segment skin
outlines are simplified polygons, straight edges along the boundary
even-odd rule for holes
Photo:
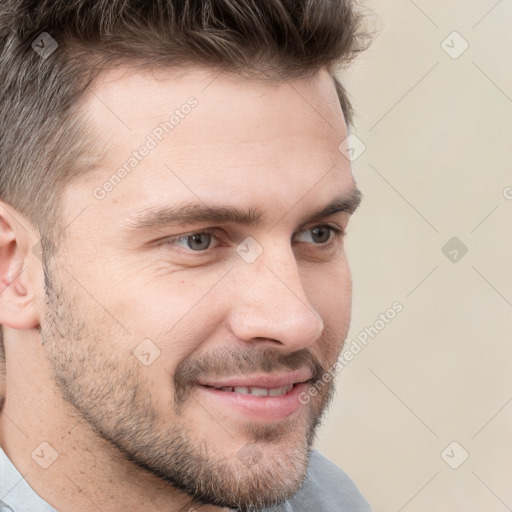
[[[343,241],[328,230],[325,243],[311,229],[326,225],[345,230],[351,211],[342,211],[309,223],[310,215],[337,197],[350,197],[356,189],[348,161],[337,148],[348,134],[332,81],[324,69],[311,78],[279,83],[243,82],[231,76],[197,68],[179,74],[164,70],[152,73],[123,68],[102,76],[81,109],[100,136],[112,144],[103,165],[67,185],[63,198],[65,242],[46,264],[47,291],[44,266],[32,250],[41,234],[9,204],[0,204],[0,267],[3,291],[0,295],[0,322],[4,327],[7,364],[6,399],[0,419],[0,445],[26,480],[40,496],[61,512],[98,510],[116,512],[143,506],[155,511],[200,510],[206,512],[263,501],[281,501],[295,492],[305,475],[308,451],[316,428],[333,392],[331,384],[280,421],[259,420],[221,406],[196,386],[196,379],[272,373],[308,368],[319,378],[337,359],[350,324],[351,282]],[[150,207],[174,205],[189,201],[260,212],[260,223],[252,225],[211,220],[132,231],[129,220]],[[125,177],[101,201],[93,195],[144,141],[149,133],[192,95],[198,105]],[[211,247],[202,252],[190,248],[187,234],[214,229]],[[250,264],[235,249],[249,236],[262,247],[262,253]],[[135,355],[143,339],[158,357],[146,366]],[[43,442],[49,443],[59,457],[45,469],[38,464],[33,450],[47,458],[53,453]],[[177,476],[195,488],[197,500],[178,487]],[[256,462],[244,464],[239,454],[249,450]]]

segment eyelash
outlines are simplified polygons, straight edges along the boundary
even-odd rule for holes
[[[331,236],[327,242],[317,244],[313,243],[308,244],[322,249],[323,248],[327,249],[346,235],[346,230],[327,224],[314,225],[310,228],[299,231],[299,233],[303,233],[314,230],[316,228],[328,228],[333,236]],[[165,246],[172,246],[181,240],[185,240],[193,236],[200,235],[208,235],[216,239],[216,229],[206,229],[199,231],[173,237],[167,238],[162,241]],[[189,253],[204,254],[214,249],[210,247],[203,250],[195,250],[178,246],[179,248],[184,250]]]

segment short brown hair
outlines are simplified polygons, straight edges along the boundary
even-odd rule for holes
[[[333,78],[347,125],[352,122],[352,109],[347,93],[335,74],[367,46],[368,37],[363,27],[361,10],[356,0],[14,0],[1,0],[0,9],[0,198],[29,219],[44,237],[56,245],[59,237],[59,199],[65,185],[98,163],[105,148],[79,115],[79,108],[85,99],[89,88],[102,71],[124,65],[139,68],[177,68],[197,65],[234,73],[254,80],[269,79],[277,81],[310,76],[325,66]],[[57,49],[47,55],[37,51],[53,40],[58,44]],[[2,339],[0,335],[0,369],[3,361]]]

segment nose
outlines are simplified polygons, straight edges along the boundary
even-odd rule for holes
[[[280,343],[279,349],[284,352],[291,352],[306,348],[318,340],[324,328],[323,320],[315,310],[305,292],[295,258],[292,251],[286,251],[277,258],[270,255],[262,256],[255,262],[251,264],[242,263],[241,268],[237,268],[235,301],[230,312],[230,327],[236,337],[244,342],[271,341]]]

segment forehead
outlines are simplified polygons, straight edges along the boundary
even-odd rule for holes
[[[100,214],[125,216],[137,209],[192,199],[231,203],[237,200],[244,204],[267,205],[276,201],[288,207],[308,192],[304,204],[318,197],[354,186],[349,163],[337,148],[347,135],[345,123],[331,77],[325,70],[310,78],[283,82],[245,81],[232,75],[194,68],[179,73],[167,70],[148,72],[130,69],[118,70],[105,75],[97,82],[81,111],[100,138],[109,143],[110,149],[101,166],[67,189],[69,209],[84,207],[84,201]],[[104,197],[100,199],[93,193],[99,189]]]
[[[144,128],[148,128],[145,122],[151,116],[160,122],[162,116],[176,108],[193,95],[201,101],[201,122],[213,114],[222,113],[225,120],[238,121],[251,110],[251,120],[263,121],[281,117],[285,114],[294,118],[316,113],[336,131],[340,127],[332,124],[333,118],[342,121],[341,109],[332,79],[326,70],[322,69],[310,77],[293,80],[271,80],[265,77],[250,79],[235,74],[210,69],[193,67],[179,70],[159,69],[148,70],[126,67],[120,67],[102,74],[93,85],[85,109],[97,123],[99,127],[123,127],[129,132],[137,129],[137,125],[141,123]]]

